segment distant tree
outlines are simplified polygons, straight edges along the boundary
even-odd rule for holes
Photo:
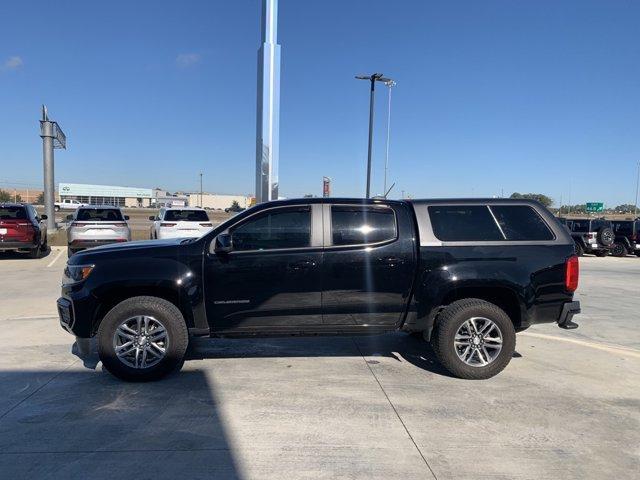
[[[38,205],[44,205],[44,194],[43,192],[38,195],[35,203]]]
[[[302,197],[305,198],[312,198],[315,196],[312,194],[306,194]]]
[[[522,194],[515,191],[509,198],[516,199],[525,199],[534,200],[538,201],[546,207],[550,207],[553,202],[551,198],[543,194],[532,193],[528,193]]]
[[[634,213],[636,208],[635,205],[629,204],[621,204],[623,205],[619,205],[614,208],[615,213],[625,214],[626,213]]]
[[[233,200],[230,208],[233,210],[237,209],[241,208],[240,207],[239,203],[235,200]]]
[[[22,202],[22,200],[21,195],[17,194],[13,196],[13,200],[17,203]]]
[[[5,191],[0,189],[0,202],[10,202],[13,200],[12,195]]]

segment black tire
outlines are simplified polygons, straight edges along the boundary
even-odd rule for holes
[[[604,257],[608,255],[609,253],[609,251],[607,250],[598,250],[594,252],[594,253],[596,257]]]
[[[611,251],[611,255],[618,257],[622,257],[626,256],[628,252],[627,251],[626,247],[621,243],[617,242],[613,244]]]
[[[480,299],[470,298],[454,302],[448,306],[441,312],[436,320],[435,330],[432,335],[431,343],[434,351],[441,364],[455,377],[466,379],[485,379],[493,377],[505,368],[510,361],[515,350],[516,337],[513,323],[507,314],[500,308],[494,304]],[[457,354],[455,342],[455,336],[459,329],[472,317],[481,317],[491,320],[498,328],[502,337],[502,347],[496,358],[485,366],[475,366],[465,363]]]
[[[584,250],[581,244],[577,243],[575,245],[576,256],[583,256],[584,254]]]
[[[599,244],[606,246],[610,246],[614,243],[615,239],[615,235],[612,229],[607,227],[601,227],[597,232],[596,236]]]
[[[189,342],[188,328],[180,311],[174,304],[160,298],[147,296],[131,297],[121,302],[108,312],[102,321],[98,330],[97,337],[98,354],[104,366],[111,374],[125,381],[143,382],[157,380],[172,372],[181,368]],[[145,315],[153,317],[163,324],[167,332],[168,342],[165,355],[159,363],[147,368],[134,368],[123,363],[116,355],[114,344],[114,336],[117,328],[126,320],[139,315]]]

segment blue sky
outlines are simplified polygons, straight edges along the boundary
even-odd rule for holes
[[[282,58],[280,186],[283,195],[321,194],[322,175],[332,176],[334,195],[363,196],[367,145],[368,92],[366,83],[353,79],[354,74],[380,71],[398,82],[393,94],[389,182],[397,182],[391,197],[405,192],[415,197],[484,196],[537,191],[566,202],[599,201],[612,205],[634,202],[636,168],[640,152],[640,2],[609,0],[494,1],[342,0],[308,1],[280,0],[279,35]],[[203,171],[205,190],[227,193],[254,192],[256,72],[260,5],[258,0],[227,1],[130,1],[2,2],[0,14],[0,187],[8,183],[42,185],[41,144],[38,135],[39,105],[45,102],[68,136],[69,150],[56,152],[56,181],[110,184],[187,190],[198,189],[198,172]],[[373,181],[374,194],[382,190],[387,91],[381,87],[377,101]]]

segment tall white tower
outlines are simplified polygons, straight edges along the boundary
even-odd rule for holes
[[[277,43],[277,20],[278,0],[262,0],[262,44],[258,53],[257,123],[256,149],[256,202],[259,203],[278,199],[279,130],[280,76],[280,47]]]

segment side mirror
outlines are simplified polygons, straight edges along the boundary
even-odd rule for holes
[[[40,220],[45,220],[49,217],[45,214],[44,214],[40,216]]]
[[[74,215],[70,214],[66,216],[66,220],[68,221],[72,221],[73,220],[73,216]]]
[[[126,215],[124,217],[125,221],[128,221],[130,218],[130,216]]]
[[[156,217],[154,216],[150,216],[148,217],[150,221],[155,221],[156,219]]]
[[[232,239],[231,235],[227,233],[222,233],[217,236],[214,242],[214,253],[219,254],[225,254],[230,252],[233,250]]]

